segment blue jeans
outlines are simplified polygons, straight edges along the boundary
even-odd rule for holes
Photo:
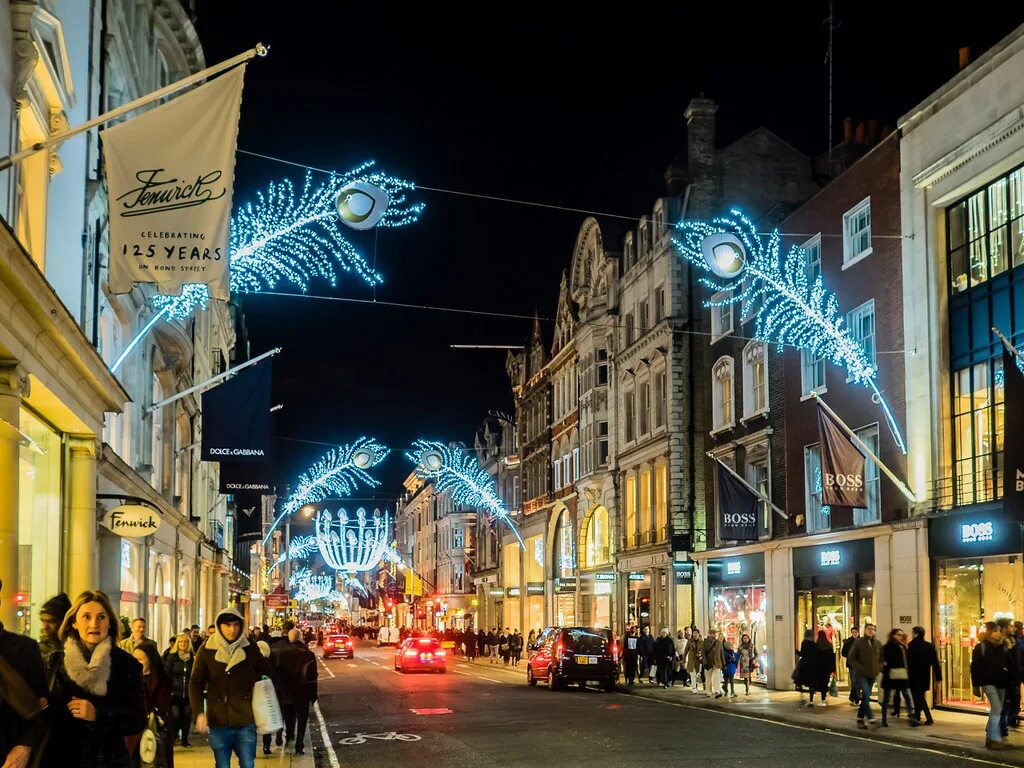
[[[986,697],[990,702],[990,711],[986,727],[986,741],[998,741],[1004,736],[1009,734],[1002,729],[1006,727],[1001,724],[1001,717],[1006,693],[1006,689],[996,687],[991,685],[982,686]]]
[[[209,742],[214,754],[216,768],[230,768],[231,755],[233,751],[238,756],[239,768],[254,768],[256,749],[256,729],[254,725],[237,727],[209,727]]]
[[[870,704],[871,691],[874,683],[873,678],[856,675],[856,683],[860,691],[860,702],[857,716],[859,720],[872,720],[872,715]]]

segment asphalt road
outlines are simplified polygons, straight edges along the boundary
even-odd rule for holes
[[[698,765],[702,767],[751,765],[760,768],[883,766],[943,768],[953,766],[999,764],[995,754],[991,763],[944,756],[932,750],[890,746],[864,739],[654,701],[630,695],[572,688],[555,692],[525,685],[525,668],[512,669],[455,660],[445,674],[403,674],[393,671],[393,649],[379,649],[363,642],[354,660],[330,659],[321,667],[319,712],[310,712],[311,737],[317,768],[492,768],[498,766],[606,767]]]

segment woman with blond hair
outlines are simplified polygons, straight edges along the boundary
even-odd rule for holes
[[[145,729],[147,720],[141,666],[131,655],[117,647],[120,624],[107,596],[100,591],[84,591],[74,600],[57,634],[64,647],[64,659],[56,674],[48,709],[52,727],[51,737],[44,758],[44,765],[65,768],[132,768],[132,758],[124,738],[137,736]]]
[[[192,720],[192,715],[189,700],[189,683],[195,659],[191,640],[189,634],[183,633],[178,635],[174,646],[164,660],[165,667],[171,682],[171,704],[174,728],[172,735],[172,743],[180,737],[181,747],[190,747],[189,738]]]

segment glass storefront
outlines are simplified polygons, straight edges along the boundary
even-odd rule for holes
[[[15,589],[7,589],[8,598],[17,591],[25,598],[17,613],[19,625],[14,632],[39,637],[38,611],[46,601],[60,591],[61,558],[62,443],[60,434],[27,408],[22,407],[19,415],[22,438],[19,450],[19,505],[18,534],[20,569],[19,582]]]
[[[768,607],[763,554],[758,553],[723,559],[708,560],[706,564],[709,589],[709,622],[734,648],[738,646],[743,634],[748,634],[757,651],[758,665],[752,678],[756,682],[766,683],[766,672],[769,664],[767,643],[766,614]]]
[[[630,572],[627,576],[627,600],[626,625],[634,624],[641,629],[645,626],[651,626],[651,588],[652,580],[649,572]]]

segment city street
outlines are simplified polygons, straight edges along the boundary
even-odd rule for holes
[[[310,726],[317,767],[436,766],[478,768],[485,766],[575,766],[694,765],[821,766],[947,766],[1012,764],[1017,755],[1012,752],[986,758],[944,756],[926,748],[887,745],[857,736],[778,724],[757,718],[675,705],[621,692],[611,694],[575,688],[557,692],[526,686],[524,671],[457,659],[445,674],[401,674],[393,671],[393,648],[378,649],[366,641],[357,648],[355,660],[331,659],[321,668],[319,703],[325,726],[311,711]],[[331,746],[324,749],[324,728]]]

